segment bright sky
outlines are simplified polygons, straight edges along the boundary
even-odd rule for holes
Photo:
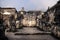
[[[13,7],[17,9],[18,10],[20,10],[23,6],[25,9],[26,10],[43,10],[43,11],[47,10],[48,6],[51,7],[56,4],[58,0],[0,0],[0,7]]]

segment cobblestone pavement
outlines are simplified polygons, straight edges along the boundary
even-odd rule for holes
[[[7,32],[5,34],[8,37],[9,40],[59,40],[51,36],[50,34],[44,34],[44,35],[39,34],[39,35],[36,34],[36,35],[14,35],[14,33],[13,32]],[[30,33],[30,32],[33,33],[33,31],[35,31],[35,32],[39,30],[36,30],[35,28],[32,29],[32,28],[25,28],[21,30],[26,30],[24,31],[25,33]],[[27,29],[29,29],[29,31]],[[30,29],[31,29],[31,30]],[[34,29],[34,30],[33,30]]]
[[[50,35],[14,35],[13,33],[9,33],[5,36],[7,36],[9,40],[59,40],[55,38]]]
[[[25,27],[22,29],[18,29],[18,31],[14,33],[22,33],[27,34],[27,33],[31,34],[38,33],[51,33],[49,32],[45,32],[38,29],[34,27]]]

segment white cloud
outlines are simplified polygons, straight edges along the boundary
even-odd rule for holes
[[[51,7],[52,5],[53,7],[54,3],[55,5],[58,0],[9,0],[11,1],[7,0],[0,0],[0,6],[3,7],[14,7],[18,10],[22,8],[20,7],[25,7],[25,9],[30,10],[36,10],[34,9],[39,10],[46,10],[48,7],[49,5]]]
[[[36,4],[36,9],[47,9],[49,5],[49,7],[51,7],[56,4],[56,2],[59,0],[30,0],[30,2],[34,4],[35,6]]]

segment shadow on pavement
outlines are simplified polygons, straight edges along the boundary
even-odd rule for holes
[[[58,40],[60,40],[60,38],[59,38],[53,34],[50,35]]]
[[[0,40],[8,40],[8,38],[6,37],[0,37]]]
[[[15,35],[51,35],[51,33],[31,33],[33,34],[27,33],[15,33]]]

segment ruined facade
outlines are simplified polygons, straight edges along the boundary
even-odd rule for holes
[[[12,22],[11,17],[13,14],[14,18],[13,20],[15,21],[17,17],[17,12],[15,8],[1,8],[1,14],[3,15],[4,25],[7,27],[12,27],[10,26],[11,24],[10,25],[11,21],[10,23],[11,20]]]
[[[58,1],[54,6],[50,8],[46,11],[49,17],[49,23],[53,22],[54,24],[54,22],[59,23],[60,21],[59,16],[60,18],[60,1]]]

